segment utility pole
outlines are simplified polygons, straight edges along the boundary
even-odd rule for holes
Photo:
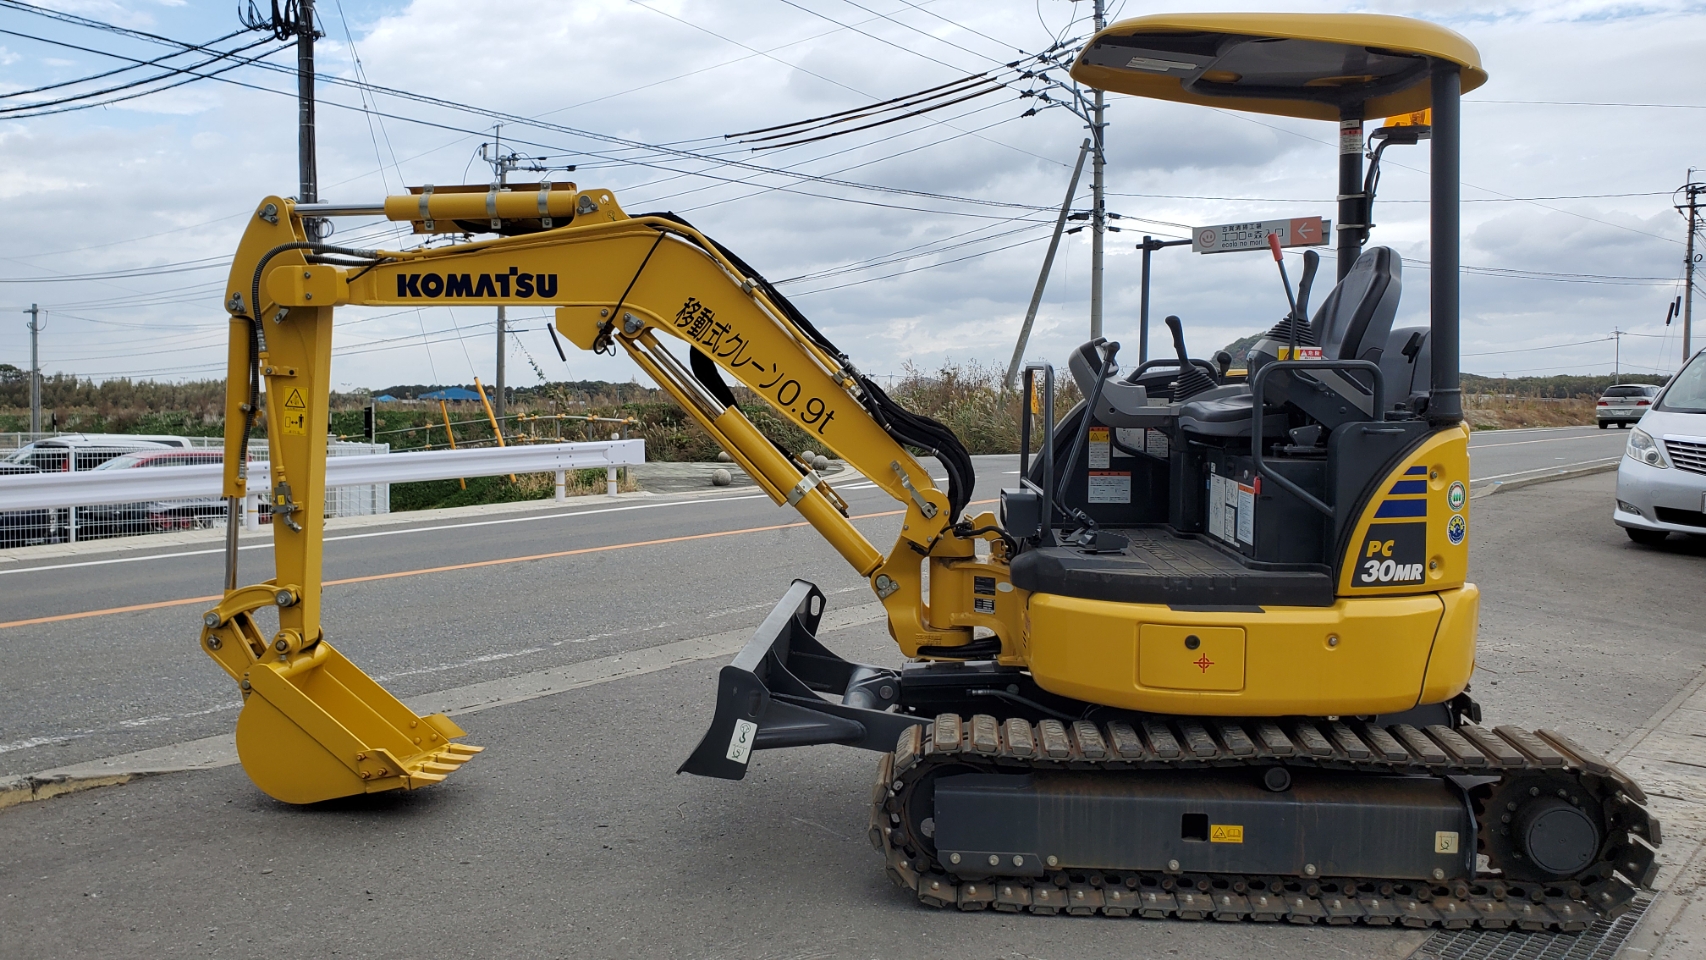
[[[479,156],[493,168],[492,190],[500,191],[506,188],[508,173],[517,170],[543,172],[554,170],[574,171],[574,166],[545,166],[540,164],[546,157],[524,157],[514,151],[504,152],[501,145],[501,124],[494,126],[494,142],[482,143],[479,148]],[[496,374],[492,401],[496,422],[501,425],[506,416],[506,397],[507,321],[506,306],[496,307]],[[500,222],[494,219],[492,226],[497,229]]]
[[[1091,278],[1090,335],[1093,340],[1103,335],[1103,299],[1104,243],[1107,221],[1104,197],[1104,169],[1105,165],[1104,142],[1104,92],[1097,88],[1094,93],[1093,105],[1092,137],[1094,145],[1092,172],[1093,205],[1092,210],[1092,255]],[[1094,29],[1098,32],[1106,26],[1104,0],[1094,0]]]
[[[1696,258],[1695,241],[1698,228],[1698,197],[1706,189],[1706,185],[1693,182],[1693,168],[1690,168],[1683,190],[1686,194],[1688,227],[1685,262],[1685,285],[1682,330],[1682,360],[1686,363],[1692,353],[1691,322]]]
[[[299,95],[299,201],[305,203],[317,202],[317,170],[315,136],[314,0],[296,0],[298,5],[297,40]],[[319,239],[319,225],[316,221],[309,229],[312,239]]]
[[[39,317],[40,313],[39,305],[32,303],[31,307],[23,312],[29,314],[31,319],[28,325],[31,341],[30,400],[30,430],[32,434],[40,432],[41,415],[40,376],[39,368],[38,337],[40,326]]]
[[[506,415],[506,396],[507,322],[506,307],[500,304],[496,309],[496,330],[495,423],[500,429]],[[514,161],[513,157],[505,158],[501,152],[501,123],[494,128],[493,165],[496,176],[495,187],[501,190],[507,182],[507,175]]]
[[[1614,372],[1613,383],[1617,382],[1620,378],[1620,353],[1621,337],[1624,332],[1614,327],[1614,339],[1615,343],[1614,352]]]
[[[1054,260],[1065,223],[1069,215],[1071,206],[1087,154],[1091,146],[1091,140],[1087,137],[1082,144],[1042,267],[1004,381],[1007,389],[1012,392],[1017,389],[1019,370],[1032,328]]]
[[[495,415],[494,423],[500,427],[506,417],[506,397],[507,321],[506,307],[501,305],[496,308],[496,331],[495,390],[492,398]],[[519,166],[521,158],[514,153],[504,154],[501,148],[501,124],[494,126],[494,142],[488,146],[492,148],[488,156],[487,144],[481,144],[480,154],[493,168],[493,189],[500,190],[506,186],[508,173]]]
[[[299,131],[299,180],[298,201],[302,203],[318,202],[315,132],[315,83],[314,42],[318,35],[314,26],[314,0],[274,0],[270,13],[263,14],[251,0],[246,10],[239,9],[239,21],[245,28],[270,32],[279,40],[296,39],[298,67]],[[310,240],[319,240],[322,234],[322,221],[310,218],[304,223]]]

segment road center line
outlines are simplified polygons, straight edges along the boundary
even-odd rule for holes
[[[410,526],[405,528],[322,538],[324,543],[521,522],[571,518],[645,509],[767,498],[766,493],[642,504],[540,515],[534,515],[428,526]],[[224,553],[224,547],[210,549],[167,553],[1,570],[0,576],[72,568]],[[240,546],[240,550],[269,549],[274,545],[269,541]]]

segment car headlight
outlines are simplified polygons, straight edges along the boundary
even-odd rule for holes
[[[1650,466],[1666,469],[1670,466],[1659,444],[1651,435],[1637,427],[1631,429],[1625,450],[1628,456]]]

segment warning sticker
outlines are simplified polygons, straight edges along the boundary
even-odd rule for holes
[[[1253,486],[1237,484],[1236,511],[1236,539],[1243,543],[1253,545],[1253,524],[1255,505],[1255,491]]]
[[[1436,831],[1435,835],[1434,852],[1438,854],[1456,854],[1459,849],[1459,833],[1455,831]]]
[[[299,389],[292,388],[284,401],[283,406],[289,409],[305,409],[306,405]]]
[[[1253,542],[1253,522],[1247,530],[1244,514],[1253,519],[1253,488],[1245,486],[1219,474],[1210,474],[1209,485],[1206,524],[1209,533],[1229,543],[1243,542]],[[1249,491],[1251,498],[1247,509],[1243,509],[1243,491]],[[1251,539],[1245,539],[1243,533],[1251,533]]]
[[[282,435],[306,436],[306,412],[287,410],[280,419]]]
[[[1354,154],[1361,153],[1363,149],[1363,125],[1361,119],[1357,120],[1341,120],[1340,127],[1340,154]]]
[[[1169,455],[1169,441],[1166,433],[1157,429],[1146,429],[1146,439],[1145,452],[1152,456],[1162,459],[1167,459]]]
[[[745,765],[748,760],[758,728],[756,724],[744,719],[736,719],[728,750],[726,754],[726,759]]]
[[[1092,471],[1088,474],[1088,503],[1127,504],[1131,503],[1131,473],[1122,471]]]
[[[1110,429],[1105,426],[1092,426],[1089,431],[1088,454],[1088,468],[1093,469],[1107,469],[1110,465],[1111,448],[1110,439]]]
[[[1210,828],[1210,841],[1214,843],[1243,843],[1243,825],[1212,824]]]

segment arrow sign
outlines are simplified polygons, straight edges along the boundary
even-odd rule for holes
[[[1315,246],[1330,243],[1331,221],[1318,217],[1298,218],[1196,227],[1192,235],[1192,250],[1201,253],[1216,253],[1267,249],[1270,235],[1278,236],[1281,247]]]

